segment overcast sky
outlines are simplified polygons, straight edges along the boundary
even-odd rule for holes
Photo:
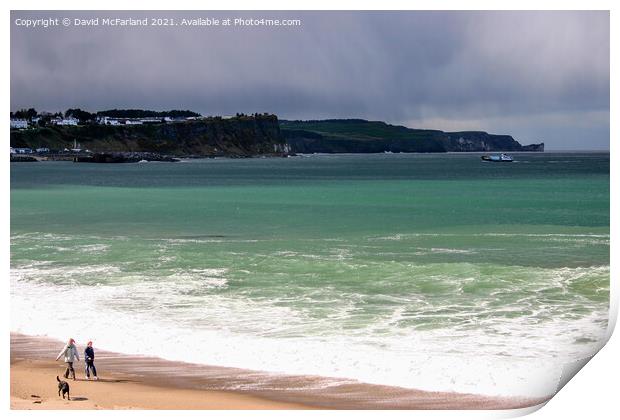
[[[237,113],[272,112],[285,119],[363,118],[420,128],[451,130],[479,130],[512,135],[523,144],[544,141],[549,149],[609,149],[609,14],[604,12],[211,12],[11,12],[11,110],[32,106],[39,110],[55,111],[75,107],[93,111],[113,108],[190,109],[206,115],[229,115]],[[301,27],[103,27],[74,27],[75,18],[131,17],[168,17],[180,25],[181,19],[253,17],[301,19]],[[16,25],[16,19],[35,19],[44,17],[71,18],[70,27],[27,28]]]

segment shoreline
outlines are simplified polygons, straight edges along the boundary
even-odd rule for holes
[[[57,396],[56,377],[64,372],[64,363],[53,361],[64,343],[54,339],[11,332],[10,344],[11,396],[11,409],[265,409],[516,409],[534,406],[545,402],[549,399],[492,397],[479,395],[444,392],[433,392],[364,383],[348,380],[340,381],[312,376],[278,375],[247,370],[170,361],[154,357],[128,355],[96,349],[96,364],[101,380],[97,382],[85,380],[82,361],[75,364],[77,381],[69,380],[74,401],[68,402]],[[80,356],[84,346],[77,345]]]

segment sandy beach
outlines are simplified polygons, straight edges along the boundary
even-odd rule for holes
[[[167,380],[164,376],[150,375],[147,379],[123,372],[111,372],[106,369],[110,364],[110,353],[102,353],[103,357],[100,362],[102,372],[98,381],[87,380],[82,369],[83,364],[76,363],[76,381],[69,379],[71,401],[65,400],[58,396],[56,377],[64,372],[62,360],[56,361],[52,358],[41,358],[33,357],[27,348],[35,343],[41,346],[43,355],[49,355],[50,346],[56,344],[53,340],[37,339],[25,336],[11,335],[11,408],[20,410],[41,409],[45,410],[54,409],[173,409],[302,409],[310,408],[302,404],[273,401],[255,396],[238,393],[183,388]]]
[[[225,392],[185,389],[164,386],[154,386],[130,379],[123,379],[121,375],[108,375],[98,381],[88,381],[83,378],[68,381],[71,388],[71,402],[58,397],[55,376],[60,370],[58,363],[42,361],[13,361],[11,365],[11,409],[24,410],[40,409],[44,410],[93,409],[186,409],[190,410],[215,409],[300,409],[309,408],[301,404],[278,402],[242,394]]]
[[[429,392],[344,381],[341,385],[323,386],[324,378],[276,375],[237,369],[188,364],[149,357],[124,355],[97,350],[96,363],[100,377],[99,381],[86,381],[81,362],[76,363],[77,381],[70,380],[72,401],[62,400],[57,393],[56,375],[62,375],[64,368],[62,361],[54,361],[57,352],[62,346],[62,342],[42,337],[33,337],[11,333],[11,408],[16,410],[35,409],[288,409],[499,409],[520,408],[540,404],[543,400],[486,397],[468,394]]]

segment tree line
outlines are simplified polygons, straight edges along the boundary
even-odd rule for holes
[[[60,112],[53,113],[45,112],[39,113],[33,108],[25,108],[10,113],[10,119],[24,119],[30,121],[38,117],[44,120],[60,117],[69,118],[75,118],[83,122],[94,121],[99,117],[122,118],[162,118],[166,117],[175,118],[200,117],[198,113],[188,110],[157,111],[137,109],[116,109],[100,111],[93,113],[77,108],[73,108],[67,109],[64,113]]]

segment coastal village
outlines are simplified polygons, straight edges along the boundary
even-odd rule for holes
[[[159,161],[175,162],[181,158],[214,157],[289,156],[290,149],[280,134],[277,116],[267,113],[256,113],[250,114],[238,113],[233,116],[205,116],[189,110],[156,111],[140,109],[114,109],[93,113],[79,109],[69,109],[63,113],[39,113],[32,108],[11,112],[10,162],[32,162],[56,160],[78,163],[123,163]]]
[[[15,113],[11,113],[10,126],[10,130],[24,130],[33,129],[50,126],[71,126],[88,125],[127,126],[151,124],[162,124],[189,121],[195,121],[206,117],[187,111],[171,111],[171,113],[177,113],[194,114],[190,116],[179,116],[175,117],[167,116],[127,117],[112,117],[105,115],[92,114],[78,109],[74,110],[68,110],[64,115],[60,113],[45,113],[38,114],[34,109],[22,110]],[[48,148],[44,147],[34,149],[23,147],[10,147],[10,155],[28,155],[35,154],[42,155],[52,153],[79,153],[83,152],[90,153],[90,151],[82,149],[76,141],[73,148],[65,148],[64,150],[52,151]],[[78,118],[74,114],[81,115],[82,119]]]

